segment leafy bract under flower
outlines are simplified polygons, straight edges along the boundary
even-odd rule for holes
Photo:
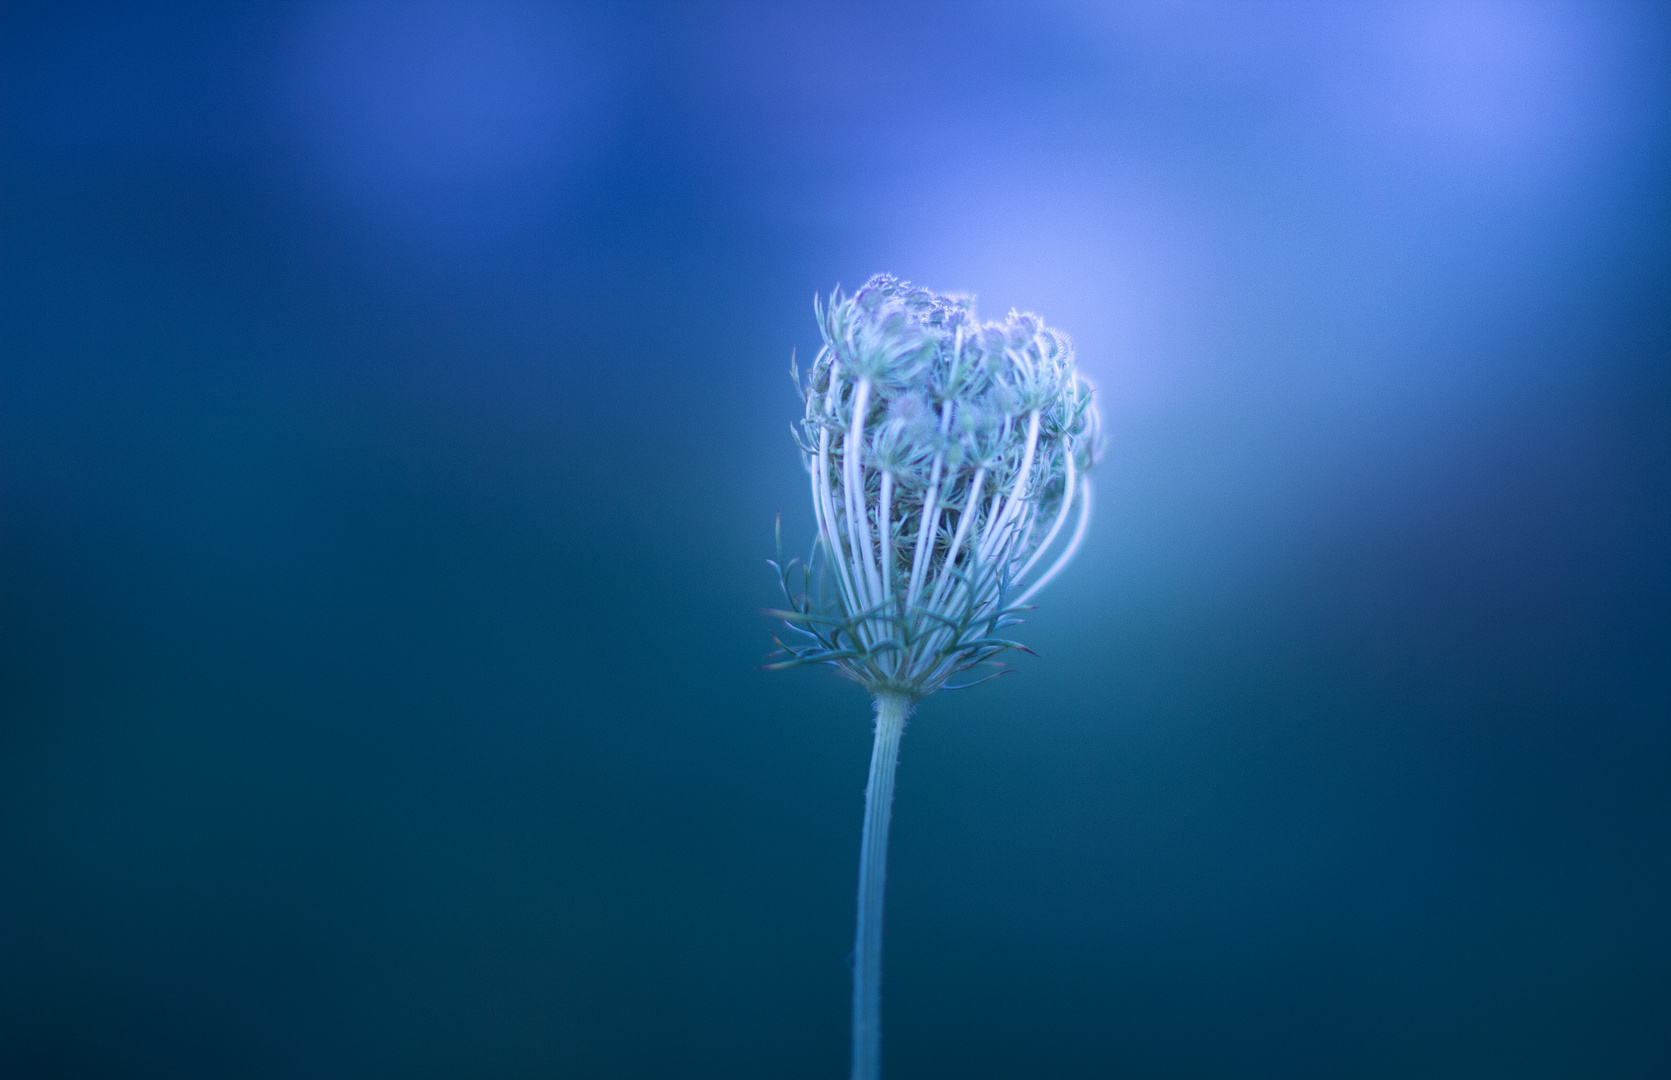
[[[879,274],[850,296],[835,289],[826,306],[814,301],[824,344],[804,378],[791,369],[806,404],[795,434],[809,472],[819,535],[811,560],[774,563],[790,607],[779,614],[797,635],[768,668],[827,662],[872,690],[922,697],[946,686],[955,674],[981,664],[1001,672],[993,657],[1020,644],[999,636],[1033,595],[1069,561],[1085,533],[1091,502],[1088,474],[1098,451],[1098,418],[1090,384],[1076,372],[1070,341],[1031,314],[1013,312],[1002,322],[979,322],[970,297],[940,295]]]

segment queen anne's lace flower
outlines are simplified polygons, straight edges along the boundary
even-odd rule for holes
[[[1012,312],[1004,322],[979,322],[970,297],[939,295],[880,274],[849,297],[835,289],[826,307],[814,303],[825,343],[804,378],[794,372],[806,412],[795,433],[809,473],[823,563],[816,569],[799,561],[777,566],[791,609],[778,612],[803,639],[784,648],[773,668],[828,662],[872,691],[916,700],[946,686],[953,675],[980,664],[1001,672],[992,657],[1019,644],[997,635],[1074,554],[1088,524],[1092,493],[1087,476],[1098,449],[1098,418],[1090,385],[1076,372],[1071,344],[1034,315]],[[835,602],[807,593],[827,576],[835,581]]]

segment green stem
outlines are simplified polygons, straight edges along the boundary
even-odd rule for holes
[[[875,697],[875,737],[867,787],[861,851],[853,967],[852,1080],[877,1080],[880,1073],[880,994],[883,911],[887,845],[900,737],[916,701],[909,696],[879,691]]]

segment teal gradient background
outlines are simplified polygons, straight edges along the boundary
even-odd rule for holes
[[[0,1075],[30,1077],[841,1077],[846,1067],[847,964],[870,718],[864,693],[821,670],[767,675],[773,515],[797,546],[812,538],[787,363],[817,348],[811,296],[882,270],[1064,327],[1100,390],[1107,438],[1094,525],[1081,559],[1042,595],[1017,675],[926,702],[905,734],[889,876],[884,1071],[905,1077],[1650,1078],[1671,1066],[1671,242],[1671,8],[1656,3],[1492,2],[588,5],[322,0],[298,4],[8,4],[0,41]]]

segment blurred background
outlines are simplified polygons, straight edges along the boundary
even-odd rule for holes
[[[1017,675],[925,703],[904,740],[889,887],[884,1056],[890,1077],[1666,1077],[1671,1066],[1671,6],[1586,0],[566,4],[511,0],[321,0],[305,3],[8,3],[0,26],[0,1071],[8,1077],[841,1077],[846,1069],[849,947],[870,720],[864,692],[823,670],[767,675],[773,514],[796,550],[812,538],[788,360],[816,350],[812,295],[883,272],[1038,313],[1073,335],[1106,418],[1098,519],[1079,562],[1044,595]]]

